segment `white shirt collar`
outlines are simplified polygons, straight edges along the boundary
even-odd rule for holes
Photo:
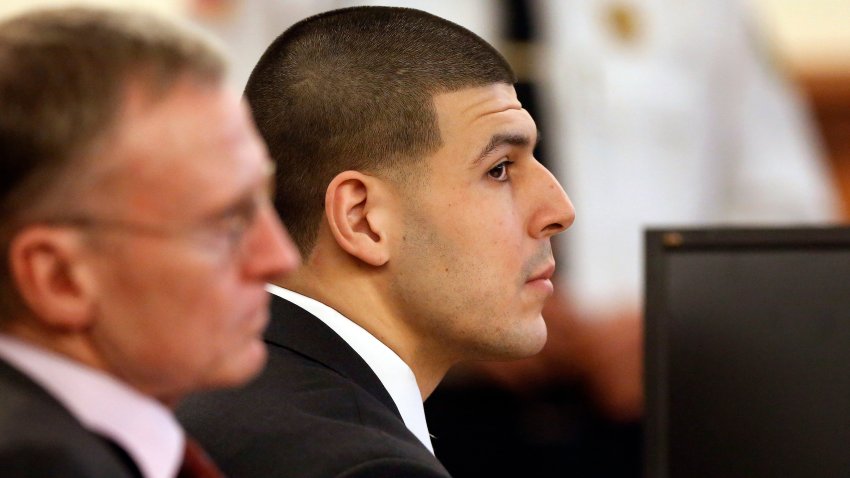
[[[69,410],[86,428],[115,442],[131,456],[145,478],[174,478],[182,461],[184,445],[184,434],[171,411],[159,402],[131,388],[122,382],[98,370],[86,366],[62,356],[4,334],[0,334],[0,356],[44,388]]]
[[[433,449],[425,417],[421,393],[412,370],[397,354],[367,331],[335,310],[320,302],[287,289],[268,284],[265,290],[300,307],[315,316],[333,330],[364,360],[377,376],[395,403],[407,428],[433,453]]]

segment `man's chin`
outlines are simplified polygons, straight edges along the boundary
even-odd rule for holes
[[[547,338],[547,329],[541,317],[533,324],[531,324],[522,331],[517,331],[512,337],[506,337],[498,344],[490,348],[490,356],[483,358],[486,360],[493,360],[500,361],[524,359],[535,355],[541,351],[545,345]]]
[[[517,344],[517,353],[514,358],[518,359],[530,357],[540,352],[545,345],[548,337],[548,332],[546,324],[542,316],[538,313],[536,318],[531,325],[522,338]]]
[[[264,368],[267,361],[268,354],[265,343],[258,338],[251,341],[236,357],[230,356],[220,363],[222,364],[210,378],[207,389],[212,389],[238,387],[246,384],[260,374]]]

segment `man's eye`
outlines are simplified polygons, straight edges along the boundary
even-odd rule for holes
[[[239,241],[246,230],[249,229],[255,218],[257,213],[257,206],[255,201],[245,203],[225,216],[221,217],[217,223],[217,228],[223,233],[227,235],[229,240],[234,241]]]
[[[248,228],[252,221],[252,215],[244,212],[240,214],[235,214],[226,218],[223,225],[227,232],[234,235],[239,235],[245,231]]]
[[[511,161],[504,161],[488,171],[488,175],[493,179],[500,181],[506,181],[508,178],[508,172],[509,166],[514,163]]]

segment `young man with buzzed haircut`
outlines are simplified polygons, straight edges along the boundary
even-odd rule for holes
[[[171,409],[190,392],[242,384],[261,371],[267,352],[260,336],[269,317],[265,282],[293,270],[300,260],[268,198],[272,163],[240,97],[224,86],[225,65],[216,48],[195,34],[157,18],[134,13],[78,8],[30,12],[0,23],[0,373],[0,473],[4,478],[27,477],[99,478],[220,478],[176,421]]]
[[[491,46],[462,27],[418,10],[384,7],[360,7],[327,12],[293,25],[268,48],[250,77],[245,93],[277,167],[276,206],[306,260],[302,269],[272,287],[272,318],[266,336],[271,358],[264,374],[244,390],[196,397],[180,411],[185,425],[202,439],[231,477],[445,477],[449,475],[434,457],[422,405],[451,366],[463,360],[522,358],[540,351],[547,337],[541,313],[543,302],[552,292],[553,258],[549,239],[572,224],[574,213],[566,194],[549,172],[532,157],[538,134],[533,120],[516,99],[513,70]]]

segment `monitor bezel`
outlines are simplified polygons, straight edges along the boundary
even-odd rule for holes
[[[646,229],[644,236],[645,255],[644,314],[644,386],[646,407],[644,433],[644,468],[646,477],[669,478],[668,463],[669,456],[667,403],[668,391],[667,375],[668,343],[664,333],[669,327],[669,317],[665,305],[667,282],[665,274],[669,258],[674,254],[712,250],[736,251],[755,250],[850,249],[850,227],[842,226],[808,227],[807,226],[762,228],[752,227],[678,228],[674,227],[658,227]]]

